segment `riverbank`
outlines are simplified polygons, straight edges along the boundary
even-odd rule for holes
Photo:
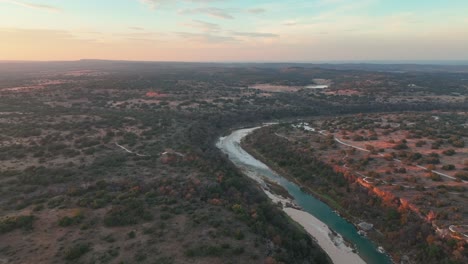
[[[243,144],[241,140],[241,147],[254,157],[259,160],[270,168],[279,173],[283,177],[301,187],[301,190],[305,192],[326,204],[330,207],[334,209],[339,216],[355,226],[356,229],[360,229],[358,225],[362,221],[357,218],[353,216],[341,206],[334,200],[327,196],[314,190],[307,186],[304,186],[303,184],[293,177],[286,171],[281,168],[276,164],[272,162],[266,158],[252,147],[246,144]],[[347,241],[348,244],[352,242]]]
[[[303,184],[293,177],[286,171],[281,168],[276,164],[272,162],[266,158],[252,147],[246,144],[242,144],[242,140],[240,144],[244,150],[245,150],[254,157],[259,160],[270,168],[277,172],[282,176],[300,186],[301,186],[301,189],[318,199],[339,212],[341,216],[351,223],[352,223],[357,227],[356,221],[357,223],[360,220],[354,217],[342,207],[334,200],[328,197],[323,194],[316,191],[307,186],[304,186]]]
[[[304,211],[296,208],[297,206],[292,199],[283,198],[264,189],[264,191],[274,204],[281,204],[283,211],[294,221],[304,228],[305,231],[314,238],[317,243],[327,254],[335,264],[365,264],[366,262],[348,246],[349,243],[345,242],[342,236],[333,231],[324,223],[312,215]]]
[[[341,236],[335,236],[331,230],[322,222],[308,213],[303,211],[292,208],[284,208],[283,210],[295,221],[301,225],[310,235],[314,237],[320,246],[330,257],[335,264],[343,263],[350,264],[364,264],[366,263],[358,254],[354,253],[352,248],[346,246]]]
[[[312,236],[320,247],[326,252],[335,264],[360,263],[367,263],[350,247],[348,247],[343,239],[340,235],[336,235],[329,229],[327,225],[307,212],[292,208],[283,206],[283,210],[296,222],[302,226],[306,232]],[[275,173],[268,166],[256,159],[248,153],[241,147],[240,143],[243,138],[258,128],[242,129],[238,130],[225,137],[220,138],[216,146],[228,155],[232,162],[237,166],[249,177],[262,186],[264,191],[274,203],[285,201],[286,199],[274,195],[266,190],[264,181],[262,173]]]

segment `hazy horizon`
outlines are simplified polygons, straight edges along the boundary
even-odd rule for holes
[[[306,61],[240,61],[207,61],[165,60],[126,60],[98,59],[100,58],[93,59],[85,58],[87,59],[65,60],[0,60],[0,63],[52,63],[71,62],[69,63],[78,62],[92,61],[101,62],[121,62],[144,63],[195,63],[206,64],[299,64],[309,64],[313,65],[328,64],[332,65],[335,64],[356,64],[397,65],[401,64],[402,65],[430,65],[453,66],[468,66],[468,60],[328,60]]]
[[[2,18],[0,25],[0,60],[19,61],[73,61],[87,58],[101,60],[209,62],[286,62],[309,63],[325,62],[446,61],[468,61],[468,20],[465,15],[468,11],[468,2],[462,0],[442,1],[433,0],[425,1],[347,0],[283,1],[259,0],[255,1],[239,0],[127,0],[109,1],[9,0],[0,0],[0,14]]]

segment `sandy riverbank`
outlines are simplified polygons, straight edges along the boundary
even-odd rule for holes
[[[335,264],[365,264],[366,262],[360,258],[360,256],[353,252],[351,248],[346,244],[341,236],[333,233],[328,227],[328,226],[315,217],[308,213],[285,205],[290,204],[295,204],[292,200],[275,195],[264,189],[264,191],[267,195],[275,204],[280,203],[283,205],[283,211],[295,221],[299,224],[316,240],[318,245],[326,252]]]
[[[356,253],[352,252],[352,249],[344,244],[341,237],[330,237],[331,231],[325,224],[316,218],[306,212],[292,208],[284,208],[283,210],[295,221],[301,225],[310,235],[316,239],[317,243],[330,257],[335,264],[365,264],[366,262],[359,257]]]

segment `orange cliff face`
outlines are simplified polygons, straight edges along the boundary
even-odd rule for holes
[[[339,173],[343,175],[344,178],[350,182],[355,182],[357,178],[356,177],[356,176],[351,173],[345,168],[341,166],[334,164],[336,165],[332,165],[332,168],[335,173]]]
[[[432,211],[425,217],[421,214],[419,208],[406,199],[397,197],[392,193],[388,191],[382,189],[370,183],[366,182],[363,178],[355,176],[355,175],[345,168],[337,165],[332,165],[333,169],[336,173],[340,173],[350,182],[356,182],[370,191],[375,195],[381,198],[383,202],[386,206],[390,206],[397,207],[400,212],[407,211],[405,210],[410,210],[418,215],[422,218],[429,222],[435,219],[434,215]]]

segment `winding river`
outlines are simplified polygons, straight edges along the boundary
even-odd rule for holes
[[[240,129],[233,132],[228,136],[220,138],[217,145],[242,172],[254,180],[263,187],[264,192],[275,202],[288,202],[283,198],[272,194],[268,189],[266,184],[263,179],[266,178],[278,183],[286,189],[294,199],[294,203],[300,206],[303,210],[299,210],[288,207],[283,207],[285,212],[294,220],[303,226],[306,231],[314,237],[317,242],[327,253],[335,264],[367,263],[370,264],[388,264],[392,263],[389,257],[377,251],[377,246],[371,241],[365,237],[359,235],[354,225],[342,218],[337,214],[329,206],[310,195],[302,191],[299,186],[276,173],[266,165],[249,154],[240,145],[240,141],[250,133],[260,127],[245,129]],[[357,250],[358,254],[354,253],[352,249],[346,245],[345,240],[351,242]],[[336,231],[335,233],[329,229]]]

